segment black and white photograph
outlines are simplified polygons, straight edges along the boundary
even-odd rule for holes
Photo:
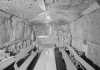
[[[0,0],[0,70],[100,70],[100,0]]]

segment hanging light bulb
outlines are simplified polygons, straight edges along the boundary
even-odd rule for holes
[[[45,5],[43,0],[38,0],[38,3],[41,10],[45,11],[46,10]]]
[[[39,17],[43,19],[45,23],[48,23],[52,20],[48,13],[49,12],[44,12],[40,14],[39,13]]]

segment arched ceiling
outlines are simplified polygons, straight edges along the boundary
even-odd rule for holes
[[[8,0],[10,1],[6,0],[1,0],[0,3],[0,9],[5,11],[11,14],[13,14],[20,17],[25,18],[30,18],[28,19],[35,17],[33,16],[37,16],[37,14],[38,14],[43,11],[39,8],[38,3],[32,0]]]
[[[45,1],[41,0],[0,0],[0,10],[3,10],[10,13],[11,14],[13,14],[20,17],[27,19],[27,18],[30,19],[34,18],[36,16],[42,12],[46,10],[45,9],[52,13],[55,13],[51,15],[54,15],[56,13],[62,15],[64,15],[69,14],[65,12],[69,10],[70,10],[71,13],[75,13],[75,14],[80,12],[82,11],[90,5],[94,0],[48,0],[50,1],[46,0]]]

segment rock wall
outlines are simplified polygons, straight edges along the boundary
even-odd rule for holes
[[[91,22],[89,26],[88,39],[90,42],[88,50],[88,57],[94,61],[94,62],[100,66],[100,9],[96,10],[94,13],[90,14],[89,13],[89,17],[91,21]]]
[[[10,40],[11,28],[9,23],[9,19],[3,16],[0,16],[0,46],[9,41]]]
[[[9,14],[13,14],[19,17],[27,19],[31,19],[38,15],[41,11],[38,5],[38,3],[33,0],[27,0],[29,1],[25,0],[8,0],[10,1],[6,0],[1,0],[0,3],[0,9],[1,9],[9,13]]]
[[[84,16],[77,21],[73,22],[71,25],[72,32],[72,36],[73,40],[72,41],[72,45],[79,50],[84,51],[86,52],[86,56],[91,59],[94,63],[100,66],[100,9],[97,9],[97,10],[85,16]]]
[[[87,32],[88,28],[88,25],[89,21],[87,17],[88,16],[85,16],[83,17],[72,23],[71,24],[72,39],[72,44],[77,46],[75,47],[79,50],[85,50],[84,46],[83,48],[82,46],[83,40],[88,39],[86,38],[87,36],[88,30]],[[80,48],[80,46],[81,46],[81,47]]]

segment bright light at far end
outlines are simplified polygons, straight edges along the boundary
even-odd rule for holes
[[[44,12],[38,15],[45,21],[43,22],[46,22],[47,23],[51,21],[52,19],[51,18],[47,12]]]

